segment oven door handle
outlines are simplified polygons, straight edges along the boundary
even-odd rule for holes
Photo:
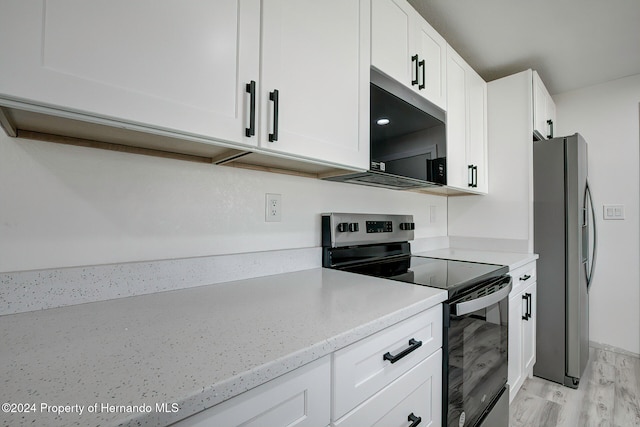
[[[508,296],[512,288],[512,283],[509,283],[509,285],[491,294],[475,299],[455,304],[450,308],[453,315],[460,316],[465,315],[488,307],[500,301]]]

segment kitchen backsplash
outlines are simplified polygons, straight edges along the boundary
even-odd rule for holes
[[[11,273],[0,273],[0,315],[12,314],[71,305],[193,287],[321,267],[321,248],[299,249],[155,261],[26,271]]]

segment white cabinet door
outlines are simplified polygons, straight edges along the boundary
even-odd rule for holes
[[[556,111],[556,107],[554,102],[551,96],[549,95],[546,100],[546,116],[549,121],[548,125],[549,133],[547,136],[551,138],[555,137]]]
[[[487,128],[487,84],[474,70],[469,69],[467,75],[468,102],[469,108],[467,126],[468,124],[467,145],[467,163],[472,165],[472,181],[474,186],[473,190],[483,193],[488,193],[488,175],[487,152],[488,135]]]
[[[556,109],[555,104],[539,75],[536,71],[533,71],[533,80],[532,84],[533,94],[533,124],[534,134],[541,139],[554,138],[553,129],[555,127],[556,113]]]
[[[417,76],[415,66],[417,62],[411,60],[412,55],[416,55],[413,36],[413,8],[404,0],[371,0],[371,65],[396,80],[408,86],[417,85]]]
[[[536,300],[536,293],[537,287],[535,282],[528,287],[523,292],[524,296],[528,298],[528,308],[529,318],[523,322],[522,334],[523,346],[522,354],[523,362],[522,361],[524,373],[528,376],[532,375],[533,365],[535,364],[536,356]]]
[[[10,42],[0,43],[0,96],[123,121],[244,144],[256,145],[256,138],[245,137],[248,115],[249,95],[245,91],[247,82],[259,80],[259,54],[260,0],[221,0],[214,2],[203,0],[170,0],[159,3],[149,0],[100,0],[88,2],[80,0],[58,0],[53,2],[0,0],[0,39]]]
[[[510,388],[510,393],[509,397],[511,402],[515,397],[524,380],[523,371],[522,358],[522,328],[523,316],[525,312],[523,308],[523,304],[522,293],[519,292],[510,297],[509,304],[508,363],[508,381]]]
[[[471,173],[466,159],[467,123],[467,68],[466,63],[456,52],[449,48],[447,55],[447,129],[447,186],[468,189],[471,182]]]
[[[370,11],[369,0],[331,0],[325,1],[274,0],[263,2],[262,21],[261,120],[260,146],[266,149],[368,170],[369,156],[369,75],[370,53],[369,47]]]
[[[302,367],[209,409],[194,415],[173,425],[177,427],[233,427],[237,426],[250,427],[270,426],[275,427],[315,427],[328,425],[330,421],[330,390],[331,364],[330,355]]]
[[[513,277],[513,286],[509,302],[509,325],[508,382],[510,386],[510,402],[514,399],[518,391],[528,376],[533,375],[533,366],[536,360],[536,282],[536,266],[534,261],[508,273]]]
[[[372,0],[371,23],[371,65],[403,84],[441,108],[446,110],[446,41],[418,13],[406,0]]]
[[[361,405],[334,423],[335,427],[406,427],[410,425],[415,425],[437,427],[441,426],[442,410],[442,350],[438,349],[437,351],[392,383],[381,390]]]
[[[447,186],[478,193],[486,193],[488,189],[487,144],[487,84],[466,62],[462,57],[449,46],[447,52],[447,136]]]
[[[433,103],[445,110],[447,109],[446,100],[446,58],[447,44],[443,37],[438,34],[416,11],[416,50],[419,60],[419,85],[413,87],[418,89],[419,93]]]
[[[334,355],[334,387],[333,404],[334,418],[339,418],[411,369],[422,360],[442,346],[442,305],[438,306],[410,318],[338,351]],[[396,360],[390,360],[390,357],[400,355],[407,350],[412,350]]]

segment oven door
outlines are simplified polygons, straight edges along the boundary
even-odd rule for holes
[[[444,368],[443,395],[445,399],[443,411],[446,415],[446,427],[466,427],[479,425],[489,414],[505,386],[508,372],[508,296],[511,289],[511,276],[503,276],[477,288],[472,292],[455,299],[445,304],[445,331]],[[503,423],[499,423],[492,427],[508,426],[508,414]]]

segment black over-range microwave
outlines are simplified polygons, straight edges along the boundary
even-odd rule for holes
[[[396,189],[408,189],[446,185],[446,123],[445,112],[409,88],[372,68],[370,90],[370,171],[337,176],[326,178],[331,180]]]

